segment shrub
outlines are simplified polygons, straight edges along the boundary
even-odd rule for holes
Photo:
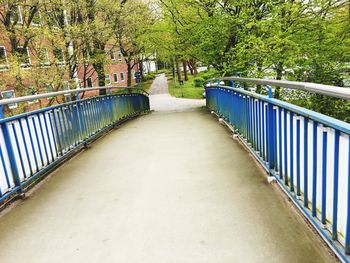
[[[143,81],[146,81],[155,79],[156,75],[152,74],[145,74],[143,77]]]
[[[202,77],[197,77],[194,79],[194,83],[195,87],[203,87],[205,83],[205,79]]]
[[[205,80],[205,81],[212,78],[216,77],[220,74],[215,70],[210,70],[203,72],[198,75]]]

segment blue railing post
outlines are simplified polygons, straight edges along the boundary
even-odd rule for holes
[[[5,107],[4,105],[0,105],[0,119],[3,119],[5,116],[5,111],[4,113]]]
[[[273,132],[274,126],[274,111],[273,106],[270,102],[268,105],[267,122],[267,148],[268,156],[267,160],[269,165],[269,172],[270,176],[273,176],[272,170],[275,168],[274,153],[275,146],[274,130]]]
[[[346,254],[350,254],[350,202],[348,201],[347,204],[346,218],[345,241],[345,252]],[[347,184],[347,200],[348,200],[350,200],[350,136],[349,134],[348,151],[348,165]]]
[[[18,189],[17,193],[21,194],[23,193],[22,189],[21,182],[19,175],[19,169],[16,160],[13,145],[11,142],[11,138],[9,129],[9,125],[13,125],[10,123],[6,123],[2,124],[2,129],[5,143],[8,156],[10,164],[12,175],[15,185]]]
[[[273,90],[271,86],[267,85],[268,92],[268,96],[269,98],[273,98]]]

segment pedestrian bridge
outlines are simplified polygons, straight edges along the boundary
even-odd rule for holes
[[[172,98],[166,93],[166,79],[162,76],[156,79],[153,89],[157,89],[156,96],[138,92],[78,100],[1,120],[0,151],[1,162],[0,187],[2,204],[12,201],[2,212],[0,219],[0,262],[153,262],[329,262],[348,261],[349,197],[349,125],[268,97],[251,93],[237,87],[238,80],[229,83],[234,87],[226,86],[225,80],[212,81],[206,90],[208,111],[203,101]],[[24,201],[13,201],[24,196]],[[148,115],[150,107],[155,111]]]

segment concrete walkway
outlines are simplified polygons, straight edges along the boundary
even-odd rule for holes
[[[331,262],[335,261],[290,205],[275,188],[267,184],[266,179],[247,152],[233,139],[228,131],[222,126],[204,109],[179,111],[180,106],[169,107],[169,103],[183,102],[171,99],[156,103],[152,94],[152,105],[158,108],[158,112],[129,122],[93,144],[92,148],[83,152],[68,162],[26,200],[0,217],[0,262],[51,263],[74,262],[105,263],[188,263],[285,262]],[[197,101],[188,101],[189,109],[194,107]],[[167,111],[161,112],[161,107]]]
[[[205,107],[205,99],[199,100],[185,99],[179,98],[175,98],[169,95],[168,90],[168,86],[167,79],[163,73],[156,78],[151,87],[149,92],[151,96],[150,97],[151,108],[157,112],[176,112],[194,109],[198,109],[200,107]]]

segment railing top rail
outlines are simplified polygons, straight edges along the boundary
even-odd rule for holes
[[[350,88],[346,88],[335,86],[319,84],[312,83],[306,82],[288,81],[284,80],[276,80],[262,79],[252,78],[230,77],[222,77],[220,78],[216,78],[208,80],[208,82],[223,81],[227,81],[231,80],[232,81],[245,82],[268,86],[277,86],[285,88],[292,89],[307,91],[324,95],[343,99],[350,100]]]
[[[44,98],[55,97],[62,95],[69,94],[75,94],[89,91],[93,91],[105,89],[119,89],[123,90],[124,89],[137,90],[141,91],[148,96],[149,95],[147,92],[140,88],[134,87],[136,88],[130,87],[124,87],[109,86],[105,87],[98,87],[84,88],[68,90],[59,91],[55,92],[45,93],[34,95],[25,96],[14,98],[8,99],[4,99],[0,100],[0,104],[1,106],[15,103],[26,102]]]

